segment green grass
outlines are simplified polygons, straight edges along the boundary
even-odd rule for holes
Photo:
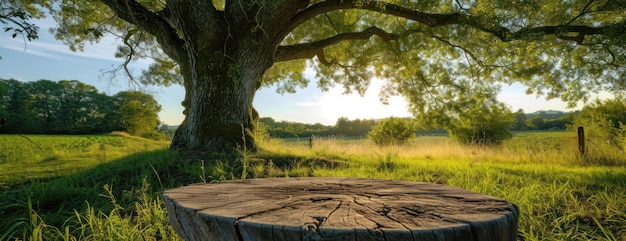
[[[198,170],[197,166],[185,167],[194,163],[177,162],[177,154],[167,149],[168,143],[126,136],[31,136],[3,135],[1,148],[15,155],[10,159],[4,159],[0,179],[4,190],[0,190],[0,240],[158,240],[165,236],[177,238],[167,223],[166,211],[158,195],[165,187],[175,187],[186,183],[197,182],[196,173],[187,173],[186,170]]]
[[[519,228],[520,240],[626,240],[626,158],[616,153],[590,146],[587,157],[580,157],[577,152],[576,134],[571,132],[549,132],[545,133],[519,133],[499,147],[469,147],[456,144],[446,137],[419,137],[407,145],[398,147],[378,147],[365,140],[315,139],[313,148],[309,148],[308,140],[296,141],[269,140],[261,146],[264,151],[253,155],[242,151],[238,157],[220,156],[205,160],[188,160],[164,148],[167,144],[143,139],[115,136],[0,136],[0,147],[10,151],[11,159],[2,159],[0,181],[5,189],[0,192],[0,240],[179,240],[167,223],[166,211],[160,197],[161,190],[196,182],[207,182],[243,178],[302,176],[327,176],[360,177],[422,181],[446,184],[505,199],[518,205],[521,210]],[[102,158],[102,144],[107,153],[107,158]],[[12,138],[10,142],[5,142],[5,137]],[[52,174],[45,170],[55,170]]]
[[[150,141],[141,138],[111,135],[67,136],[25,135],[0,135],[0,190],[24,183],[35,182],[39,180],[59,177],[84,171],[97,165],[105,163],[140,152],[167,148],[170,144],[166,142]]]
[[[589,153],[584,159],[578,155],[576,133],[566,132],[550,132],[546,133],[522,133],[498,147],[468,147],[457,144],[444,137],[419,137],[406,146],[381,148],[363,141],[319,140],[310,150],[305,142],[274,143],[268,146],[272,153],[280,153],[284,155],[327,156],[349,163],[341,168],[314,168],[312,176],[362,177],[432,182],[446,184],[505,199],[518,205],[521,211],[520,224],[520,240],[626,240],[626,157],[617,158],[615,152],[606,157],[606,152],[589,145]]]

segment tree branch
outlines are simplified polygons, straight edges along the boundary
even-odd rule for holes
[[[504,42],[526,39],[529,37],[534,37],[546,35],[555,35],[560,39],[574,41],[582,45],[585,35],[600,35],[613,34],[620,35],[626,33],[626,23],[624,21],[610,25],[596,27],[580,25],[569,25],[569,24],[523,28],[516,31],[510,29],[502,26],[498,23],[490,22],[486,22],[481,18],[460,13],[435,14],[422,12],[393,4],[376,1],[368,1],[364,3],[359,0],[326,0],[312,5],[295,15],[285,27],[282,32],[284,36],[304,22],[323,13],[331,11],[347,9],[362,9],[391,15],[415,21],[426,25],[430,27],[436,27],[454,25],[464,25],[472,27],[487,33],[490,33]]]
[[[99,0],[106,5],[122,19],[141,28],[156,37],[157,40],[166,54],[173,59],[177,61],[184,59],[183,41],[178,36],[175,29],[164,19],[147,9],[136,1],[132,0]]]
[[[422,23],[432,27],[448,25],[456,23],[461,15],[459,13],[441,14],[435,14],[425,13],[407,8],[398,5],[375,1],[368,1],[365,3],[359,0],[327,0],[310,6],[293,17],[289,23],[285,27],[283,32],[290,32],[304,22],[323,13],[339,10],[350,9],[361,9],[373,11],[401,17]]]
[[[129,68],[129,65],[132,61],[135,54],[135,45],[131,43],[130,42],[131,36],[137,32],[134,28],[133,30],[129,30],[129,31],[123,39],[124,44],[128,47],[129,52],[125,58],[125,60],[123,64],[122,65],[125,72],[130,79],[130,80],[134,82],[135,80]]]
[[[557,35],[556,36],[561,39],[575,41],[581,45],[585,35],[600,35],[613,34],[620,35],[626,33],[626,22],[623,22],[599,27],[594,27],[579,25],[573,25],[571,26],[567,25],[545,26],[529,28],[525,28],[515,32],[505,31],[507,32],[491,32],[497,37],[501,39],[501,41],[506,42],[516,40],[524,39],[530,36]],[[567,34],[579,34],[575,37],[567,36]]]
[[[11,23],[17,27],[4,27],[4,32],[12,31],[14,32],[12,36],[14,38],[19,34],[23,34],[24,38],[30,41],[38,38],[38,32],[39,28],[35,25],[27,21],[32,17],[25,10],[11,7],[0,6],[0,23],[9,25]]]
[[[591,6],[591,4],[595,2],[595,0],[591,0],[585,5],[578,15],[574,17],[564,25],[569,25],[581,17],[589,13],[594,12],[590,10],[586,10]]]
[[[377,27],[370,27],[363,31],[359,32],[342,33],[329,38],[310,43],[298,44],[287,46],[279,46],[276,52],[276,62],[307,58],[311,58],[317,55],[318,57],[323,58],[323,48],[348,40],[366,40],[375,35],[379,37],[386,42],[396,40],[399,36],[395,34],[389,33]]]

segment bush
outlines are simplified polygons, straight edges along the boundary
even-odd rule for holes
[[[504,140],[512,138],[511,132],[509,131],[515,121],[515,116],[510,110],[503,105],[496,103],[489,105],[484,103],[481,105],[476,105],[468,111],[459,114],[458,118],[453,119],[446,128],[452,139],[464,144],[499,144]]]
[[[414,125],[410,120],[399,118],[391,117],[380,121],[377,125],[373,126],[371,131],[368,134],[368,138],[372,140],[376,144],[380,146],[394,145],[398,145],[405,144],[410,138],[415,137],[415,133],[416,129]]]

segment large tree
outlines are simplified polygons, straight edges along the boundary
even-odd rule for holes
[[[140,136],[144,136],[155,135],[159,122],[158,114],[161,109],[161,105],[149,94],[137,91],[123,91],[116,94],[114,97],[117,107],[118,118],[121,126],[123,129],[133,135]]]
[[[621,90],[625,85],[626,0],[549,0],[539,1],[481,0],[441,0],[437,1],[393,0],[382,1],[366,0],[68,0],[51,3],[45,0],[59,24],[55,35],[75,49],[80,49],[86,41],[95,41],[107,34],[119,37],[121,44],[116,55],[127,59],[120,69],[132,74],[127,67],[134,58],[151,57],[155,59],[154,64],[135,80],[159,84],[180,83],[186,88],[186,96],[183,102],[185,119],[175,134],[171,147],[199,151],[230,150],[236,146],[255,147],[253,132],[258,116],[252,105],[255,92],[262,86],[277,85],[281,91],[292,91],[309,83],[302,74],[306,67],[315,69],[319,78],[318,84],[323,90],[335,85],[343,85],[347,91],[364,93],[372,76],[387,81],[381,99],[400,93],[408,99],[415,113],[451,113],[462,109],[463,102],[455,102],[458,92],[469,95],[486,93],[493,97],[494,84],[518,81],[528,86],[528,92],[545,93],[550,98],[561,98],[572,103],[587,97],[590,92],[604,89]]]
[[[34,115],[31,109],[31,101],[29,93],[26,87],[29,85],[14,79],[0,79],[0,133],[28,133],[32,132]]]
[[[81,82],[77,80],[62,80],[58,82],[61,87],[57,97],[60,105],[57,121],[59,124],[60,131],[64,133],[87,133],[90,125],[89,121],[89,117],[93,109],[94,103],[94,96],[98,94],[96,87]]]
[[[60,100],[62,91],[64,86],[56,82],[42,79],[35,82],[29,83],[30,87],[29,90],[32,101],[31,108],[35,115],[36,129],[35,131],[39,133],[53,133],[60,124],[58,120],[56,120],[62,116],[59,116],[61,104]]]

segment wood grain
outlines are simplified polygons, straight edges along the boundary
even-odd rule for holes
[[[270,241],[348,240],[447,241],[461,240],[468,241],[515,241],[517,236],[518,209],[514,204],[488,196],[449,186],[429,183],[371,179],[329,178],[271,178],[267,179],[253,179],[207,184],[197,184],[169,190],[163,194],[172,226],[185,240],[251,241],[255,240]]]

